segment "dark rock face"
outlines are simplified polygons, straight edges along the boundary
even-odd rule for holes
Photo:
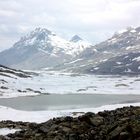
[[[16,77],[27,78],[32,76],[30,75],[38,75],[36,73],[32,72],[27,72],[20,70],[18,70],[6,67],[7,66],[0,65],[0,75],[7,76],[7,77],[11,77],[12,79],[11,75],[18,76]],[[9,74],[10,74],[10,75],[9,76]]]
[[[82,38],[77,35],[74,35],[71,39],[70,41],[73,42],[77,42],[84,39],[82,39]]]
[[[22,130],[13,134],[9,134],[6,136],[0,136],[0,140],[136,140],[140,139],[140,107],[135,107],[129,106],[131,107],[126,107],[114,110],[115,111],[109,111],[99,112],[98,114],[90,113],[86,113],[85,115],[77,117],[78,118],[67,117],[55,118],[48,121],[40,124],[24,122],[20,122],[4,121],[0,122],[0,128],[8,127],[9,128],[18,128],[22,129]]]
[[[131,53],[120,56],[114,57],[105,62],[104,62],[100,64],[95,67],[94,67],[89,70],[88,69],[88,73],[105,74],[124,74],[122,75],[126,74],[133,75],[140,74],[140,54],[139,52],[137,53]]]

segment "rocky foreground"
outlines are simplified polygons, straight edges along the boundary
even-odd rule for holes
[[[22,130],[13,134],[9,134],[6,136],[0,136],[0,140],[140,140],[140,107],[136,107],[130,106],[131,107],[126,107],[118,109],[112,111],[108,111],[100,112],[96,114],[92,113],[87,113],[84,115],[75,118],[69,117],[54,118],[44,123],[39,124],[33,123],[24,122],[20,122],[4,121],[0,122],[0,128],[17,128]]]

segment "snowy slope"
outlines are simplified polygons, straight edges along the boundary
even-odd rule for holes
[[[117,33],[111,38],[104,42],[97,45],[99,51],[106,57],[103,58],[107,60],[105,61],[101,60],[99,64],[93,65],[89,68],[88,69],[91,73],[106,74],[140,74],[140,58],[139,60],[140,54],[140,27],[136,28],[129,28],[131,27],[127,28],[127,29]]]
[[[108,74],[140,74],[140,62],[138,61],[140,56],[140,27],[136,28],[130,28],[130,27],[126,29],[115,33],[112,37],[105,41],[98,44],[93,47],[87,48],[74,60],[64,63],[62,67],[62,65],[57,67],[56,69],[64,71],[74,72],[79,73]],[[126,60],[125,57],[129,57]],[[136,61],[132,61],[136,59],[138,60]],[[75,60],[77,60],[79,61],[75,61]]]
[[[90,69],[89,69],[88,73],[105,74],[120,74],[122,75],[127,74],[132,75],[136,74],[140,74],[140,53],[138,52],[134,53],[130,53],[115,57],[111,58],[107,61],[103,62],[97,66],[93,67]]]
[[[24,96],[38,95],[39,94],[36,90],[35,92],[35,87],[32,91],[31,88],[29,91],[29,87],[26,91],[24,87],[28,86],[28,80],[29,82],[32,78],[37,76],[38,75],[37,73],[18,70],[13,69],[0,65],[0,98],[6,97],[7,98],[9,97]]]
[[[61,51],[65,53],[65,54],[74,55],[79,53],[85,49],[86,48],[90,46],[91,44],[84,41],[79,37],[76,35],[73,37],[71,41],[68,41],[58,36],[52,32],[46,29],[38,28],[35,29],[35,30],[30,33],[26,36],[22,38],[21,39],[19,42],[15,43],[14,47],[16,47],[20,49],[20,47],[25,46],[29,47],[33,45],[37,45],[38,50],[41,51],[41,50],[45,52],[46,53],[50,53],[51,55],[55,55],[61,52]],[[76,40],[73,39],[75,38]]]

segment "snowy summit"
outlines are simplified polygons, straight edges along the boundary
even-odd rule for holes
[[[72,42],[76,42],[84,40],[83,39],[77,35],[74,35],[71,39],[70,41]]]
[[[20,69],[39,69],[43,68],[52,67],[62,64],[64,61],[68,61],[74,57],[78,56],[79,55],[87,48],[91,47],[91,44],[85,41],[84,41],[78,36],[77,35],[73,37],[72,41],[68,41],[60,37],[49,30],[44,28],[36,28],[36,29],[20,39],[20,40],[13,45],[13,47],[7,50],[0,53],[1,60],[0,61],[1,64],[7,66]]]

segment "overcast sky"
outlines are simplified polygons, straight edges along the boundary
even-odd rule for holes
[[[44,27],[54,32],[62,37],[66,39],[70,39],[73,35],[77,34],[86,40],[95,44],[106,39],[112,35],[115,31],[120,30],[129,26],[133,26],[135,27],[140,26],[140,0],[0,0],[0,50],[10,47],[23,35],[27,33],[37,27]]]

